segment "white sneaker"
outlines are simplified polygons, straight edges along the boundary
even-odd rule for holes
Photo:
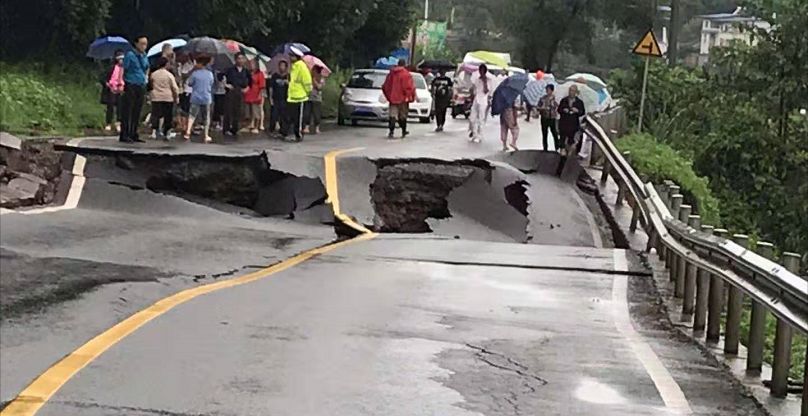
[[[151,139],[156,140],[157,138],[157,131],[155,130],[153,130],[150,136]]]

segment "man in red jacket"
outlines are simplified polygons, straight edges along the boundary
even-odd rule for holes
[[[409,103],[415,101],[416,96],[414,82],[412,76],[409,71],[405,68],[406,63],[403,59],[398,61],[398,65],[392,68],[386,78],[382,88],[385,97],[389,103],[389,139],[394,137],[395,124],[397,119],[402,131],[402,139],[408,134],[407,129],[407,120],[409,109]]]

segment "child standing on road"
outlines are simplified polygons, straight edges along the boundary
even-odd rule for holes
[[[190,108],[189,117],[185,133],[184,140],[190,140],[192,128],[196,119],[203,117],[204,135],[204,142],[209,143],[213,141],[209,135],[212,99],[212,93],[214,81],[214,75],[207,67],[211,57],[201,56],[196,58],[196,63],[193,72],[189,75],[188,84],[192,90],[190,98]]]
[[[249,121],[249,131],[254,134],[258,134],[263,114],[263,91],[266,85],[266,80],[264,75],[260,68],[256,59],[249,61],[250,74],[252,81],[243,97],[247,114]]]

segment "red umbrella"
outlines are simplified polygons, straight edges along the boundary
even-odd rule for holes
[[[306,63],[310,70],[319,65],[322,69],[322,75],[326,77],[330,75],[332,71],[330,70],[322,60],[313,55],[304,55],[302,59]]]
[[[241,44],[238,42],[234,40],[224,39],[222,39],[222,41],[230,52],[234,53],[239,53],[241,50]]]

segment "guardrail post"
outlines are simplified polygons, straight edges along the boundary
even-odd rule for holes
[[[775,336],[772,370],[772,378],[770,392],[772,396],[781,398],[786,397],[788,390],[788,377],[791,361],[792,328],[788,323],[778,317]],[[788,270],[796,274],[799,272],[799,262],[789,261]],[[802,415],[805,416],[806,412],[806,395],[805,391],[808,390],[808,385],[803,385]],[[805,379],[808,380],[808,375]]]
[[[671,211],[671,215],[675,218],[678,218],[678,212],[675,213],[673,209],[678,210],[678,207],[682,202],[680,197],[679,205],[674,208],[674,201],[676,194],[681,196],[680,191],[680,187],[677,185],[673,185],[669,187],[668,207]]]
[[[698,270],[695,264],[685,262],[684,285],[683,293],[684,295],[683,306],[682,311],[683,319],[688,319],[694,312],[696,284],[696,278]],[[701,225],[701,220],[699,215],[689,215],[686,219],[688,226],[696,230],[699,230]]]
[[[674,186],[675,184],[673,181],[669,180],[664,180],[663,183],[663,187],[664,191],[661,195],[663,201],[666,206],[669,206],[669,201],[670,195],[674,195],[670,191],[670,187]]]
[[[674,185],[673,181],[668,180],[664,180],[660,187],[660,195],[661,199],[666,207],[670,207],[669,197],[670,199],[670,187]],[[667,260],[666,262],[667,253],[667,249],[663,243],[659,239],[659,246],[657,249],[657,253],[661,261],[665,261],[667,267]]]
[[[803,278],[804,279],[808,279],[808,275],[799,275],[800,265],[801,258],[799,254],[791,252],[782,252],[782,264],[789,270],[793,270],[793,273]]]
[[[684,285],[686,272],[687,262],[684,256],[678,256],[676,264],[674,268],[675,272],[675,278],[674,293],[675,297],[682,298],[684,295]],[[692,208],[690,205],[683,204],[679,206],[678,219],[683,223],[687,224]]]
[[[697,271],[696,280],[696,292],[695,311],[693,325],[693,333],[700,332],[705,330],[708,307],[708,301],[710,285],[710,273],[703,269],[699,268]],[[702,232],[711,234],[714,228],[709,225],[702,225],[700,228]]]
[[[746,372],[752,374],[759,374],[762,369],[764,350],[766,315],[766,310],[763,304],[753,299],[750,319],[749,334],[747,345],[748,354]],[[772,260],[774,253],[774,248],[773,244],[766,242],[757,242],[756,251],[765,258]]]
[[[720,340],[721,322],[722,313],[724,308],[724,283],[720,276],[710,274],[710,284],[708,306],[708,316],[706,336],[707,342],[716,343]],[[729,232],[725,229],[714,229],[713,234],[722,238]]]
[[[617,197],[616,198],[615,205],[622,205],[625,198],[627,184],[621,182],[623,181],[615,180],[618,187]],[[630,165],[631,157],[630,151],[626,151],[622,153],[627,163]]]
[[[608,179],[609,173],[609,172],[611,168],[608,158],[604,158],[604,162],[603,162],[601,178],[600,179],[601,183],[606,183]]]
[[[677,193],[675,194],[671,194],[670,201],[670,207],[669,205],[671,216],[674,218],[678,218],[678,213],[682,202],[683,196]],[[677,257],[675,253],[671,253],[666,249],[666,265],[671,271],[670,275],[670,279],[672,282],[675,278],[675,271],[676,261],[674,261]],[[670,187],[672,192],[678,190],[678,186],[674,185],[675,186]]]
[[[743,296],[741,289],[730,284],[728,292],[728,300],[724,347],[724,352],[727,354],[737,355],[738,353],[740,334],[740,324],[742,312]],[[748,247],[748,235],[742,234],[734,234],[733,241],[737,244],[743,247]]]
[[[630,228],[629,228],[631,233],[635,233],[637,228],[638,220],[639,222],[640,213],[639,202],[635,200],[634,199],[632,206],[632,215],[630,224]]]

